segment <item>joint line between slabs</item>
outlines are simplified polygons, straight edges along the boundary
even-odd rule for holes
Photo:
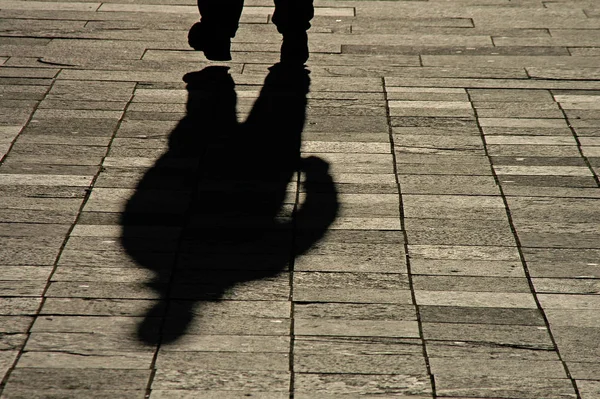
[[[392,158],[394,176],[398,193],[399,203],[400,224],[404,242],[404,248],[407,271],[407,275],[412,302],[415,308],[419,332],[419,337],[421,341],[422,353],[425,363],[427,372],[431,386],[432,394],[433,399],[437,397],[435,382],[434,376],[432,372],[423,331],[422,322],[419,306],[416,301],[416,297],[412,275],[408,244],[408,236],[405,227],[405,218],[401,184],[399,178],[397,160],[395,152],[395,144],[393,134],[393,129],[391,121],[391,111],[389,105],[388,95],[386,87],[385,77],[382,77],[381,80],[384,99],[388,132],[390,143],[390,147]]]
[[[507,199],[502,186],[493,166],[493,160],[489,153],[485,135],[482,127],[480,124],[477,109],[473,106],[473,102],[469,92],[467,89],[467,96],[473,108],[476,122],[484,148],[484,151],[490,165],[491,172],[498,187],[503,201],[508,222],[516,244],[516,248],[518,252],[525,275],[532,295],[538,310],[543,318],[545,326],[556,353],[563,366],[567,377],[571,382],[578,399],[582,398],[574,378],[572,376],[566,362],[561,355],[560,351],[552,332],[549,321],[540,302],[532,280],[522,248],[518,233],[514,223]]]

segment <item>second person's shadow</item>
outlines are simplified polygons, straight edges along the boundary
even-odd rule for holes
[[[338,209],[337,193],[326,162],[316,157],[301,158],[300,151],[310,79],[307,69],[276,64],[272,67],[246,121],[239,124],[236,115],[237,100],[234,83],[226,68],[213,66],[184,76],[188,93],[186,115],[170,134],[168,151],[145,173],[128,202],[121,219],[123,247],[137,264],[152,271],[155,277],[148,285],[158,293],[159,301],[146,315],[138,328],[138,339],[149,344],[172,342],[186,332],[192,320],[197,302],[220,301],[225,293],[240,283],[276,276],[290,265],[294,257],[305,252],[323,236],[336,217]],[[146,230],[151,237],[140,237],[140,230]],[[166,323],[160,322],[167,312]],[[297,234],[299,224],[303,233]]]

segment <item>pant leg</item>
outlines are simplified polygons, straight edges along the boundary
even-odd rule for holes
[[[203,26],[207,31],[218,35],[222,34],[232,38],[234,37],[238,28],[244,2],[243,0],[197,0],[198,7],[201,17],[201,21]]]
[[[306,32],[310,27],[310,21],[314,16],[314,11],[313,0],[274,0],[275,6],[275,11],[272,18],[273,22],[276,26],[279,32],[284,35],[289,33],[293,34],[299,32]]]

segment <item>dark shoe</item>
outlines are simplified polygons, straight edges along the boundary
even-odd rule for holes
[[[309,58],[308,37],[306,32],[298,32],[300,33],[288,34],[284,34],[280,58],[281,63],[293,65],[304,65]]]
[[[201,23],[197,21],[190,29],[188,35],[188,42],[191,47],[198,51],[203,51],[206,58],[213,61],[228,61],[232,59],[230,50],[231,44],[231,39],[227,37],[212,35],[206,31]]]

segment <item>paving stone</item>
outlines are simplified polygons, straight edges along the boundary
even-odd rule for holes
[[[103,390],[81,389],[29,389],[8,387],[3,393],[3,397],[10,399],[75,399],[85,397],[92,399],[140,399],[145,398],[146,390],[125,389],[121,390]]]
[[[430,341],[427,344],[427,350],[432,359],[442,359],[447,360],[454,359],[473,360],[477,362],[500,360],[517,362],[520,361],[559,361],[558,353],[552,349],[529,348],[523,347],[500,346],[492,343],[470,342]],[[456,374],[461,374],[458,370]]]
[[[279,371],[284,372],[288,370],[289,366],[289,358],[288,354],[280,353],[253,353],[217,352],[177,352],[169,351],[167,352],[160,352],[157,359],[156,366],[159,370],[187,370],[191,369],[210,370],[228,370],[232,372],[237,371]]]
[[[153,292],[144,284],[140,282],[132,283],[93,282],[92,282],[52,282],[48,288],[47,296],[61,298],[94,298],[117,299],[158,299],[158,294]]]
[[[421,355],[409,356],[396,355],[392,356],[386,354],[382,355],[372,354],[367,355],[350,353],[344,354],[333,353],[323,354],[316,354],[299,352],[294,355],[294,361],[295,365],[294,370],[298,373],[333,373],[356,374],[380,374],[387,375],[392,374],[415,375],[424,375],[426,369],[425,362]]]
[[[561,352],[561,357],[566,361],[594,362],[598,355],[599,350],[595,344],[600,333],[600,329],[595,327],[554,326],[552,330],[553,335]]]
[[[461,360],[431,357],[430,362],[432,373],[438,377],[443,377],[445,375],[449,375],[453,377],[460,376],[474,377],[474,376],[497,377],[541,378],[566,378],[567,376],[561,361],[540,361],[516,360],[481,359],[475,358]]]
[[[535,349],[553,350],[554,346],[552,345],[548,331],[545,326],[523,326],[488,324],[463,324],[441,323],[423,323],[423,330],[424,336],[427,341],[451,341],[488,343],[486,344],[490,345],[511,346],[524,347]]]
[[[500,261],[472,260],[454,260],[422,259],[411,259],[411,272],[414,275],[431,275],[464,276],[515,277],[525,277],[523,266],[520,262]]]
[[[551,326],[565,326],[596,327],[600,327],[600,323],[597,318],[597,311],[592,310],[556,309],[545,309],[544,312],[546,315]]]
[[[305,319],[295,319],[295,332],[297,335],[340,336],[352,336],[357,337],[364,336],[410,338],[416,338],[419,336],[417,323],[412,321],[382,321],[348,320],[327,320]]]
[[[46,315],[70,315],[75,316],[79,315],[102,316],[145,316],[150,308],[158,308],[154,311],[159,315],[161,314],[160,309],[162,306],[164,312],[165,307],[159,304],[158,301],[147,300],[109,299],[69,298],[47,298],[41,310],[41,314]],[[32,309],[34,304],[36,310],[40,301],[31,304]],[[5,301],[11,298],[4,298]]]
[[[403,374],[397,375],[363,375],[341,374],[306,374],[300,373],[295,376],[296,391],[300,394],[307,392],[318,394],[328,394],[341,395],[346,394],[373,395],[392,394],[396,395],[400,394],[417,395],[426,395],[431,392],[431,387],[427,375],[419,375],[421,376]]]
[[[206,390],[208,391],[194,390],[187,390],[183,389],[179,390],[174,389],[170,390],[163,390],[153,389],[150,398],[155,399],[217,399],[234,399],[246,397],[258,397],[266,399],[284,399],[290,396],[287,392],[262,392],[232,391]]]
[[[35,315],[41,303],[42,299],[33,297],[28,298],[24,297],[0,297],[0,315]]]
[[[516,248],[506,247],[480,246],[461,246],[439,245],[409,245],[409,253],[412,258],[423,259],[458,260],[472,260],[495,261],[506,261],[519,262],[519,257]]]
[[[577,385],[582,398],[589,399],[587,398],[592,398],[600,393],[600,382],[594,381],[576,380]]]
[[[31,317],[17,316],[0,316],[0,321],[2,321],[2,326],[0,327],[0,331],[2,334],[13,333],[26,333],[33,319]]]
[[[66,352],[89,351],[146,351],[152,349],[141,342],[132,334],[125,334],[119,333],[115,334],[91,333],[47,333],[42,332],[31,334],[25,349],[29,351]]]
[[[600,366],[598,363],[568,362],[567,366],[573,377],[578,380],[596,380],[597,378],[599,367]]]
[[[295,260],[295,271],[302,271],[339,272],[360,272],[383,273],[406,273],[406,262],[404,257],[388,257],[374,258],[370,256],[337,256],[303,255]]]
[[[143,389],[146,385],[150,374],[150,370],[125,370],[105,369],[101,370],[87,369],[53,369],[17,368],[12,372],[10,381],[7,385],[6,389],[57,389],[68,387],[71,389],[97,389],[101,390],[118,388],[123,389]]]
[[[275,391],[288,391],[289,381],[289,373],[285,371],[242,371],[222,373],[216,371],[204,370],[195,368],[184,370],[168,370],[158,369],[154,378],[153,385],[156,389],[183,389],[206,390],[217,389],[241,391]]]
[[[514,237],[507,227],[496,230],[489,230],[484,228],[469,230],[457,228],[442,228],[435,229],[415,229],[407,231],[408,240],[411,245],[427,244],[442,245],[467,245],[475,243],[483,245],[508,246],[514,245]]]
[[[412,304],[399,305],[397,304],[379,304],[325,303],[294,303],[294,316],[301,319],[308,319],[313,318],[363,320],[416,320],[416,310]]]
[[[0,281],[0,296],[12,297],[13,296],[41,296],[45,289],[46,285],[46,281]],[[21,259],[19,262],[17,259],[16,263],[25,263]]]
[[[419,276],[417,275],[412,278],[413,288],[417,291],[463,291],[480,292],[529,293],[530,289],[527,280],[523,278],[510,278],[506,277],[500,278],[496,277],[454,276]]]
[[[71,353],[49,352],[40,352],[36,351],[26,352],[20,357],[17,368],[63,369],[111,369],[118,363],[119,369],[137,369],[144,370],[149,368],[151,364],[153,356],[153,352],[149,351],[143,352],[125,352],[95,351],[79,351]]]
[[[574,398],[576,397],[571,379],[524,378],[474,376],[436,376],[436,390],[442,397],[452,395],[453,398],[459,395],[467,397],[487,397],[502,396],[521,399],[532,399],[540,397],[551,399]]]
[[[544,309],[571,309],[592,310],[600,308],[600,298],[594,295],[559,294],[539,294],[538,298],[541,304]]]
[[[398,176],[400,183],[402,194],[431,194],[454,195],[499,195],[498,187],[492,177],[484,176],[464,176],[442,175],[404,175],[402,174]]]
[[[284,336],[264,336],[242,335],[198,335],[184,334],[174,343],[163,344],[162,349],[166,351],[182,351],[221,352],[240,352],[245,353],[249,352],[264,353],[289,353],[289,338]]]
[[[433,306],[434,305],[472,307],[482,307],[521,308],[535,308],[536,305],[531,294],[527,293],[507,293],[485,292],[451,291],[433,291],[419,290],[415,292],[417,304]]]

